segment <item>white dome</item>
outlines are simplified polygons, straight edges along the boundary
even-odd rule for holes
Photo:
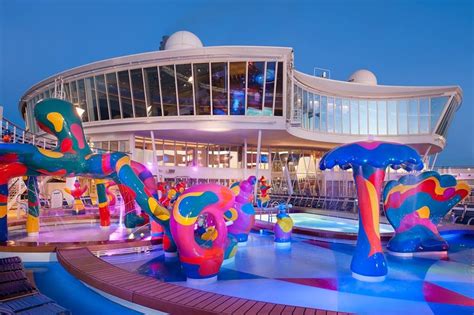
[[[194,34],[190,32],[186,31],[180,31],[173,33],[167,40],[164,49],[167,50],[187,49],[198,48],[202,48],[203,45],[200,39]]]
[[[368,85],[377,85],[377,79],[375,75],[370,71],[365,69],[361,69],[356,71],[350,76],[348,81],[351,82]]]

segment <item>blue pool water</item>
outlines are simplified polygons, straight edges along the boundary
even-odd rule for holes
[[[357,234],[358,230],[358,222],[357,220],[313,214],[305,213],[291,213],[290,216],[293,220],[295,226],[303,228],[324,230],[336,232],[355,233]],[[386,224],[380,224],[380,233],[390,233],[394,231],[390,225]],[[257,215],[257,219],[264,221],[268,221],[268,215]],[[272,215],[271,220],[272,222],[276,222],[276,217]]]
[[[389,271],[386,281],[378,283],[361,282],[352,278],[350,268],[354,245],[330,243],[294,236],[291,248],[287,250],[274,249],[272,235],[251,234],[247,246],[239,247],[234,261],[223,266],[215,284],[196,287],[207,291],[270,302],[363,314],[410,314],[468,314],[472,315],[474,311],[474,296],[472,272],[472,266],[474,254],[474,236],[462,234],[450,235],[448,240],[451,246],[448,259],[400,258],[386,255]],[[184,286],[188,286],[178,261],[165,261],[161,251],[144,254],[134,254],[106,257],[105,260],[127,270]]]
[[[75,315],[115,314],[134,315],[142,313],[134,311],[113,302],[103,297],[90,289],[71,275],[58,263],[25,263],[26,268],[34,271],[34,276],[35,282],[40,292],[56,301],[57,303],[71,311]]]

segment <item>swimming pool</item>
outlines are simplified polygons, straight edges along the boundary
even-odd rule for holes
[[[325,230],[335,232],[358,233],[358,220],[349,219],[315,214],[303,213],[291,213],[290,216],[294,222],[294,226],[303,228]],[[390,233],[394,232],[393,228],[388,224],[380,224],[380,233]],[[262,215],[264,214],[255,216],[258,219],[268,222],[268,214]],[[271,219],[272,223],[276,222],[276,216],[272,214]]]

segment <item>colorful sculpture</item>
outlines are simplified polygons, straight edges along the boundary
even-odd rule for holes
[[[232,208],[229,209],[225,214],[226,219],[233,222],[228,228],[228,232],[236,238],[239,243],[244,244],[247,242],[249,233],[255,221],[255,210],[253,206],[253,190],[256,180],[256,176],[251,176],[246,180],[235,183],[231,185],[231,189],[235,196],[235,202]]]
[[[203,282],[215,281],[224,258],[224,253],[227,243],[227,229],[223,214],[234,204],[234,196],[229,188],[214,184],[200,184],[192,187],[186,190],[177,200],[174,205],[170,222],[171,232],[177,246],[179,254],[179,258],[189,281],[194,282],[201,282],[198,280],[203,280]],[[214,226],[213,231],[206,229],[207,236],[204,237],[205,240],[210,240],[213,242],[207,246],[203,246],[196,241],[195,236],[195,225],[199,216],[203,214],[212,217]]]
[[[109,201],[106,190],[106,180],[102,179],[96,179],[96,184],[98,200],[100,223],[101,228],[105,229],[110,227],[110,220]]]
[[[106,193],[109,207],[112,208],[114,208],[116,204],[116,197],[115,193],[111,190],[111,187],[116,186],[116,183],[112,181],[107,181],[105,184]]]
[[[277,221],[274,226],[274,240],[276,245],[282,247],[287,247],[291,245],[291,235],[293,227],[293,221],[287,212],[288,206],[285,204],[279,204],[278,207]]]
[[[330,169],[337,165],[344,170],[352,168],[357,192],[359,212],[359,229],[356,247],[351,264],[351,269],[354,277],[360,280],[371,281],[383,281],[387,272],[387,267],[380,240],[379,225],[379,211],[380,197],[385,174],[385,169],[389,166],[395,169],[402,167],[408,170],[419,170],[423,169],[423,163],[419,155],[415,150],[408,146],[401,144],[373,141],[358,142],[341,146],[330,151],[324,155],[320,162],[320,170]]]
[[[34,109],[35,119],[42,130],[56,137],[59,145],[53,150],[42,149],[30,144],[10,143],[0,143],[0,242],[8,239],[6,204],[8,193],[8,179],[23,176],[40,176],[44,175],[57,176],[80,176],[99,179],[108,178],[113,179],[116,183],[128,187],[141,208],[162,225],[168,235],[171,236],[169,229],[169,211],[161,206],[150,191],[133,171],[130,159],[125,153],[116,152],[108,154],[94,154],[85,139],[81,120],[72,104],[66,101],[57,99],[46,99],[37,103]]]
[[[267,184],[267,180],[263,175],[259,180],[259,184],[260,194],[258,198],[257,199],[257,206],[260,208],[266,208],[268,205],[270,199],[270,195],[268,194],[268,190],[271,189],[271,186]]]
[[[434,171],[429,171],[416,175],[407,175],[387,183],[383,192],[383,200],[387,218],[395,230],[395,234],[386,246],[395,255],[410,256],[415,253],[438,252],[446,253],[448,249],[448,244],[441,236],[438,231],[437,226],[441,220],[456,204],[469,195],[470,189],[466,182],[457,182],[456,178],[450,175],[441,175]]]
[[[83,203],[81,199],[81,196],[88,190],[88,186],[86,184],[83,188],[78,180],[75,180],[73,189],[69,189],[68,187],[63,188],[65,189],[63,190],[74,198],[74,202],[73,207],[75,211],[75,214],[84,214],[85,212],[85,208]]]
[[[28,199],[28,211],[26,223],[26,229],[28,236],[37,236],[39,233],[39,203],[38,194],[39,192],[37,178],[33,176],[29,176],[27,179]]]

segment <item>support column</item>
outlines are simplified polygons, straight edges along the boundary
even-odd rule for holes
[[[259,180],[259,170],[261,155],[261,145],[262,131],[260,130],[258,131],[257,146],[257,151],[256,164],[256,168],[255,175],[257,180],[256,181],[254,187],[254,200],[257,200],[257,187]]]
[[[247,169],[247,138],[244,139],[243,157],[243,163],[244,175],[244,179],[246,179],[248,178]]]
[[[33,176],[28,176],[27,182],[28,196],[28,211],[26,223],[26,230],[29,236],[38,236],[39,232],[39,206],[38,193],[39,191],[38,186],[37,177]]]
[[[4,183],[0,184],[0,242],[6,242],[8,239],[8,231],[7,214],[8,192],[8,181],[5,182],[7,183]]]
[[[103,179],[97,179],[95,180],[97,191],[98,203],[99,207],[100,225],[101,229],[108,229],[110,226],[110,217],[109,204],[105,185],[106,181]]]
[[[157,154],[156,150],[154,132],[152,131],[150,131],[150,133],[152,144],[153,160],[152,158],[153,168],[156,172],[157,180],[159,177],[159,171],[158,167]]]

